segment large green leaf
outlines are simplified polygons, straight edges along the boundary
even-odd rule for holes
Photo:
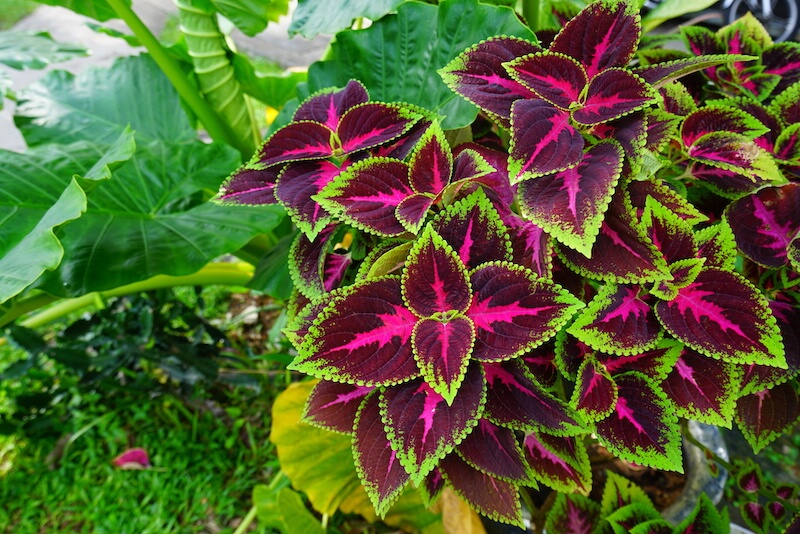
[[[232,61],[236,77],[241,85],[244,92],[273,108],[279,110],[290,100],[296,96],[296,88],[299,83],[306,81],[307,72],[301,71],[258,72],[249,57],[242,54],[235,53]]]
[[[168,144],[156,142],[139,147],[132,158],[113,172],[111,179],[98,183],[88,196],[88,210],[82,217],[63,229],[61,241],[65,249],[64,259],[58,269],[43,276],[37,287],[60,296],[74,296],[97,290],[104,290],[139,281],[161,274],[179,276],[193,273],[218,256],[238,249],[260,232],[271,230],[283,218],[283,210],[278,206],[222,207],[207,201],[217,190],[221,181],[238,165],[238,154],[227,146],[197,143]],[[29,186],[45,180],[63,187],[73,171],[83,176],[91,170],[91,163],[81,170],[55,171],[47,177],[23,160],[11,161],[13,175],[30,177]]]
[[[14,69],[41,69],[52,63],[63,61],[88,55],[88,51],[82,46],[55,42],[47,32],[34,33],[11,31],[2,31],[0,35],[0,62]]]
[[[68,144],[81,139],[101,144],[113,142],[128,125],[136,132],[137,142],[141,144],[156,140],[175,142],[191,140],[196,137],[196,131],[192,128],[173,87],[149,56],[144,55],[117,59],[110,68],[90,68],[76,76],[65,71],[53,71],[37,83],[19,92],[19,100],[14,119],[29,147],[50,143]]]
[[[643,16],[642,22],[643,30],[647,32],[653,29],[666,21],[675,19],[681,16],[691,13],[697,13],[714,5],[718,0],[662,0],[657,3],[656,7]]]
[[[276,529],[284,534],[325,534],[326,531],[321,524],[305,506],[299,494],[288,487],[275,489],[263,484],[258,484],[253,491],[253,502],[256,509],[260,526]]]
[[[38,2],[44,4],[64,7],[82,15],[84,15],[99,21],[105,21],[111,19],[118,18],[116,13],[109,3],[105,0],[35,0]],[[131,5],[131,0],[117,0],[123,4],[129,6]]]
[[[333,34],[350,27],[355,19],[360,17],[376,20],[393,11],[404,0],[299,0],[289,28],[290,35],[300,34],[309,39],[321,33]]]
[[[339,33],[331,47],[328,60],[313,64],[307,73],[311,92],[327,87],[342,87],[352,78],[360,80],[368,88],[372,100],[391,101],[404,101],[419,105],[445,116],[443,127],[448,130],[464,127],[475,119],[477,109],[446,87],[436,72],[466,48],[493,35],[512,35],[535,40],[533,33],[521,23],[512,10],[506,7],[480,4],[475,0],[466,0],[462,2],[443,2],[438,6],[413,2],[400,5],[396,15],[384,17],[365,30]]]
[[[85,189],[111,176],[111,169],[132,156],[133,147],[132,134],[128,130],[106,151],[87,142],[81,142],[68,146],[46,146],[32,149],[23,154],[0,150],[0,304],[18,294],[40,277],[44,271],[55,269],[61,262],[64,250],[60,241],[54,232],[55,228],[80,216],[87,208]],[[81,183],[72,176],[88,168],[89,170]]]
[[[247,35],[254,36],[264,30],[269,22],[278,22],[279,18],[288,13],[289,0],[211,0],[214,7],[240,30]]]
[[[3,107],[4,100],[9,93],[12,86],[12,80],[4,70],[0,70],[0,111]]]

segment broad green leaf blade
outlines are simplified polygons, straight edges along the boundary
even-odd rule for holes
[[[32,33],[28,32],[4,31],[0,33],[0,63],[15,69],[41,69],[52,63],[63,61],[88,55],[88,51],[83,46],[55,42],[47,32]]]
[[[0,111],[3,107],[4,100],[9,93],[12,86],[12,80],[5,71],[0,71]]]
[[[312,92],[330,86],[342,87],[352,78],[363,82],[373,100],[384,101],[404,101],[424,107],[446,117],[442,124],[444,130],[460,128],[471,123],[478,112],[473,105],[457,97],[441,80],[437,72],[465,49],[481,40],[497,34],[514,35],[535,41],[533,34],[523,25],[510,8],[480,4],[475,0],[462,2],[445,2],[438,6],[414,2],[401,4],[396,15],[384,17],[364,31],[341,33],[332,45],[328,60],[316,63],[309,68],[309,88]]]
[[[121,136],[116,144],[104,152],[96,146],[85,141],[64,147],[51,146],[32,149],[23,154],[0,150],[0,240],[0,303],[19,293],[39,278],[44,271],[55,269],[63,259],[64,251],[61,243],[54,233],[55,228],[68,221],[78,218],[87,208],[86,192],[110,175],[112,167],[131,158],[133,147],[132,134],[128,131]],[[88,168],[84,180],[72,175],[83,172]]]
[[[290,0],[211,0],[212,4],[222,15],[233,23],[237,28],[250,37],[254,36],[264,30],[270,22],[278,22],[280,17],[287,14]]]
[[[116,12],[111,6],[107,0],[35,0],[38,2],[44,4],[64,7],[78,13],[102,22],[110,19],[119,18]],[[132,0],[118,0],[124,5],[130,7]]]
[[[666,21],[691,13],[697,13],[711,7],[717,0],[669,0],[657,3],[655,8],[647,12],[642,19],[642,25],[644,32],[648,32]]]
[[[305,506],[300,495],[289,487],[285,487],[275,490],[264,484],[258,484],[253,490],[253,503],[256,508],[257,517],[260,525],[274,528],[285,534],[324,534],[325,530],[320,523]]]
[[[2,247],[0,253],[0,302],[4,302],[22,291],[37,279],[44,271],[55,269],[62,260],[64,249],[53,231],[56,227],[68,221],[78,218],[86,210],[86,195],[73,178],[55,203],[46,211],[39,222],[27,232],[21,233],[24,237],[10,248]]]
[[[116,139],[127,125],[136,132],[137,143],[142,144],[155,140],[174,142],[188,141],[196,137],[196,132],[191,126],[172,85],[148,56],[135,56],[119,59],[109,68],[91,68],[76,76],[65,71],[54,71],[34,85],[19,92],[19,100],[15,115],[15,121],[30,147],[48,143],[70,143],[81,140],[87,140],[99,144],[108,143]]]
[[[307,81],[307,71],[260,72],[248,57],[237,52],[233,57],[232,62],[235,74],[244,92],[274,109],[279,110],[290,100],[296,97],[295,89],[299,83]]]
[[[57,295],[72,296],[132,283],[160,274],[185,275],[195,272],[215,257],[238,249],[259,233],[271,230],[282,218],[282,208],[275,206],[235,207],[219,206],[208,201],[220,182],[238,163],[238,154],[228,147],[196,143],[171,145],[153,143],[139,148],[131,160],[114,171],[112,178],[97,185],[90,194],[87,213],[61,236],[66,253],[60,268],[44,277],[39,287]],[[73,174],[84,175],[90,170],[88,163],[86,167],[39,178],[62,184]],[[37,176],[36,171],[29,171],[28,176]]]
[[[350,27],[356,18],[366,18],[376,20],[395,10],[404,0],[299,0],[289,29],[289,35],[295,35],[299,34],[306,38],[310,39],[321,33],[333,34]]]

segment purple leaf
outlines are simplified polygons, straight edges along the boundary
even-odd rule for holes
[[[800,311],[795,305],[770,300],[769,305],[779,327],[784,346],[788,370],[768,365],[753,364],[745,366],[740,395],[750,394],[786,381],[797,376],[800,372]]]
[[[331,221],[331,215],[327,210],[319,205],[312,197],[317,194],[339,174],[340,169],[328,161],[318,161],[316,162],[301,162],[287,165],[278,177],[275,189],[275,197],[284,206],[294,222],[311,240]]]
[[[357,106],[347,111],[342,118],[336,131],[341,145],[341,151],[345,154],[351,154],[355,152],[387,143],[396,139],[409,131],[422,116],[407,108],[394,105],[375,102],[369,102]]]
[[[493,205],[481,189],[450,205],[432,221],[431,226],[457,253],[466,268],[473,268],[490,261],[511,259],[511,249],[506,229]]]
[[[706,357],[686,347],[669,375],[662,385],[664,391],[678,409],[678,414],[682,417],[720,426],[730,426],[736,399],[739,394],[739,379],[741,375],[734,364]]]
[[[571,494],[559,493],[546,519],[546,528],[548,532],[557,532],[563,534],[591,534],[600,520],[600,504],[580,494]]]
[[[445,487],[445,481],[438,467],[436,467],[427,475],[425,477],[422,483],[417,488],[425,505],[430,508],[435,503]]]
[[[224,204],[247,205],[275,204],[277,201],[274,195],[275,184],[282,167],[274,167],[267,169],[250,168],[245,166],[237,170],[221,185],[217,200]]]
[[[516,485],[491,476],[475,469],[470,466],[456,454],[450,454],[442,462],[440,468],[445,478],[452,486],[455,492],[468,502],[472,508],[493,520],[523,527],[518,489]]]
[[[570,294],[555,284],[537,277],[535,273],[514,264],[502,262],[493,262],[478,268],[472,272],[471,282],[474,295],[467,314],[476,327],[477,336],[472,357],[482,361],[501,361],[521,355],[551,338],[583,304]]]
[[[764,67],[764,72],[768,74],[780,76],[780,81],[773,91],[773,94],[779,94],[800,80],[800,49],[795,42],[782,42],[766,48],[761,55],[761,62]]]
[[[510,183],[508,173],[508,152],[496,150],[474,143],[465,143],[460,145],[455,149],[456,157],[454,163],[453,181],[468,179],[472,182],[481,183],[496,193],[501,203],[508,206],[513,203],[515,195],[515,188]]]
[[[574,437],[558,437],[543,433],[527,433],[523,442],[525,454],[534,476],[538,480],[557,491],[566,493],[585,492],[591,487],[591,474],[588,454],[581,440]]]
[[[657,202],[692,225],[701,222],[707,221],[708,217],[699,211],[681,195],[656,178],[650,178],[646,180],[633,180],[628,183],[627,189],[629,193],[631,202],[640,217],[644,213],[648,197],[652,197]]]
[[[319,233],[316,239],[312,241],[303,233],[297,234],[290,249],[289,260],[289,271],[296,288],[308,298],[313,299],[324,295],[327,291],[324,283],[323,272],[327,250],[330,244],[328,240],[336,229],[336,225],[330,225]]]
[[[513,184],[522,179],[556,172],[570,168],[580,163],[583,157],[584,137],[570,123],[570,115],[545,101],[538,100],[519,100],[513,104],[511,113],[512,129],[511,143],[509,151],[509,174]]]
[[[627,65],[636,50],[641,32],[641,23],[637,8],[625,2],[594,2],[585,8],[564,26],[554,39],[549,50],[565,54],[579,61],[586,71],[590,79],[602,71],[611,67],[621,67]]]
[[[323,159],[333,155],[333,141],[334,131],[320,123],[309,121],[300,121],[291,123],[279,129],[270,137],[265,142],[254,158],[258,165],[269,167],[284,162]]]
[[[685,118],[681,128],[681,136],[684,143],[687,147],[691,147],[699,138],[710,133],[724,131],[740,134],[752,139],[767,132],[767,128],[750,114],[732,107],[714,106],[708,106],[695,111]]]
[[[633,71],[654,87],[659,88],[679,78],[698,71],[720,65],[727,64],[737,57],[726,54],[718,54],[716,55],[703,55],[678,59],[661,63],[637,67]],[[746,56],[740,56],[742,59]]]
[[[619,394],[614,410],[610,416],[603,420],[597,422],[595,431],[600,437],[603,443],[612,453],[625,460],[652,467],[677,471],[682,471],[680,431],[677,415],[669,409],[665,394],[643,375],[635,372],[615,376]]]
[[[457,446],[477,424],[483,410],[486,388],[483,373],[478,364],[471,364],[453,401],[450,405],[421,378],[396,386],[388,388],[381,394],[381,414],[394,449],[398,451],[400,461],[415,482],[419,482],[436,466],[437,462]]]
[[[436,196],[449,184],[453,170],[453,157],[444,133],[438,125],[434,125],[427,130],[418,143],[411,157],[409,164],[409,179],[412,189],[418,193],[426,193]]]
[[[641,283],[664,279],[670,276],[664,259],[647,236],[639,222],[635,220],[632,207],[623,188],[618,187],[616,193],[612,199],[592,248],[591,259],[572,249],[559,247],[559,255],[571,268],[580,274],[592,278],[617,283]]]
[[[622,147],[612,139],[599,142],[590,148],[577,166],[551,174],[526,180],[518,185],[518,200],[522,214],[557,240],[566,245],[588,255],[602,224],[604,214],[610,202],[621,173],[623,156]]]
[[[409,254],[402,278],[403,297],[409,309],[419,317],[445,317],[454,311],[462,313],[467,311],[472,297],[472,293],[466,269],[458,255],[447,242],[429,226],[415,242]]]
[[[414,234],[418,233],[423,224],[425,223],[425,219],[429,210],[434,204],[434,198],[428,195],[420,193],[415,193],[402,199],[397,205],[395,209],[395,218],[402,224],[405,229]]]
[[[511,107],[515,101],[522,98],[529,98],[536,96],[512,78],[502,65],[524,55],[542,51],[540,47],[522,39],[511,37],[494,37],[475,45],[460,54],[439,72],[448,87],[488,113],[506,127],[510,125]]]
[[[660,204],[654,200],[648,200],[641,221],[650,239],[659,250],[668,264],[683,260],[697,258],[698,248],[690,223]]]
[[[475,330],[470,319],[457,316],[439,320],[434,318],[422,319],[415,326],[412,337],[412,343],[416,360],[425,381],[449,403],[453,402],[466,372],[475,337]]]
[[[379,406],[379,396],[377,393],[369,396],[363,404],[358,412],[353,435],[353,452],[356,469],[364,487],[378,515],[382,517],[398,497],[409,480],[409,476],[401,464],[385,432]]]
[[[475,428],[456,449],[457,454],[472,467],[493,477],[515,483],[529,485],[531,481],[531,474],[513,430],[497,426],[485,419],[481,419]]]
[[[352,433],[358,410],[365,398],[373,388],[321,380],[315,385],[310,394],[303,415],[303,421],[330,430],[345,433]]]
[[[661,339],[655,347],[637,354],[626,356],[611,355],[601,352],[594,353],[596,358],[609,372],[613,376],[631,371],[636,371],[657,382],[663,381],[674,366],[680,355],[683,345],[673,340]]]
[[[738,247],[749,258],[759,264],[769,268],[779,268],[788,264],[787,251],[788,245],[800,229],[800,183],[789,183],[778,187],[765,187],[752,194],[732,202],[726,210],[724,215],[734,233]]]
[[[407,381],[419,374],[413,355],[410,339],[417,319],[405,306],[402,300],[399,277],[386,276],[356,284],[337,291],[310,328],[292,368],[327,380],[344,381],[366,386],[388,385]]]
[[[572,117],[576,122],[586,125],[592,125],[614,120],[642,108],[655,100],[653,89],[636,75],[622,69],[608,69],[603,71],[590,80],[583,105],[572,112]]]
[[[366,88],[359,82],[351,79],[342,90],[326,89],[312,95],[299,106],[294,115],[293,120],[298,121],[310,120],[320,123],[335,131],[338,127],[340,119],[345,112],[359,104],[366,103],[369,99]]]
[[[543,431],[550,434],[562,436],[576,434],[580,429],[576,415],[566,404],[546,391],[527,376],[518,362],[512,361],[495,364],[482,364],[485,370],[488,389],[485,417],[496,424],[529,431]]]
[[[509,234],[511,238],[513,254],[513,262],[528,268],[541,277],[550,278],[552,273],[552,256],[553,250],[551,238],[544,230],[530,221],[521,218],[512,213],[504,221],[509,228]]]
[[[546,51],[521,57],[504,65],[510,74],[519,82],[525,86],[540,98],[565,111],[569,111],[573,104],[579,102],[581,94],[588,82],[586,74],[582,66],[576,60],[564,55]]]
[[[404,162],[388,158],[379,158],[375,157],[355,163],[342,172],[316,197],[320,205],[334,213],[340,218],[363,230],[382,236],[398,236],[406,233],[406,229],[396,216],[396,209],[403,200],[414,193],[408,182],[408,166]]]
[[[674,337],[701,353],[731,362],[772,364],[785,368],[784,352],[778,328],[766,300],[761,293],[739,274],[712,268],[708,268],[700,272],[694,282],[678,290],[677,296],[672,301],[661,301],[656,304],[655,311],[660,322]]]
[[[642,293],[639,285],[625,285],[605,284],[569,328],[568,332],[596,350],[622,355],[632,355],[641,353],[654,347],[660,338],[662,329],[651,307],[654,299],[646,293]]]
[[[747,493],[756,493],[764,487],[763,476],[757,463],[748,463],[743,466],[741,471],[737,473],[736,482],[739,489]]]
[[[740,508],[741,514],[748,526],[755,529],[760,532],[763,532],[766,525],[767,519],[766,509],[760,504],[756,502],[747,502],[739,506]]]
[[[798,385],[796,379],[752,394],[741,397],[737,402],[735,417],[738,427],[757,455],[764,447],[786,432],[800,421],[800,398],[797,393]]]
[[[571,404],[586,421],[595,421],[607,417],[613,410],[618,398],[618,389],[615,383],[604,366],[592,357],[585,359],[578,372],[578,377]]]
[[[555,344],[553,339],[551,341],[539,346],[525,354],[521,359],[528,374],[535,377],[538,383],[544,387],[552,390],[556,385],[560,378],[560,374],[555,361]]]

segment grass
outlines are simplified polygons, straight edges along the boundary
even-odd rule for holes
[[[0,11],[0,30],[7,30],[11,28],[20,20],[34,11],[38,4],[29,0],[3,0],[3,5]]]
[[[62,445],[53,440],[17,444],[13,465],[0,483],[0,532],[29,533],[47,532],[146,533],[185,532],[232,532],[251,507],[251,494],[254,484],[268,482],[278,464],[267,438],[268,421],[236,421],[231,425],[209,411],[191,412],[169,399],[160,399],[143,406],[129,406],[112,413],[82,414],[75,419],[85,430],[63,453],[54,469],[48,468],[48,461]],[[153,470],[121,470],[111,464],[112,459],[129,446],[143,447],[149,452]],[[238,400],[250,408],[249,413],[269,413],[268,406],[256,399],[243,397]]]

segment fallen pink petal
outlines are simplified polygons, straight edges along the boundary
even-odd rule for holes
[[[124,470],[145,469],[151,467],[149,457],[146,451],[142,448],[129,448],[112,460],[112,464]]]

